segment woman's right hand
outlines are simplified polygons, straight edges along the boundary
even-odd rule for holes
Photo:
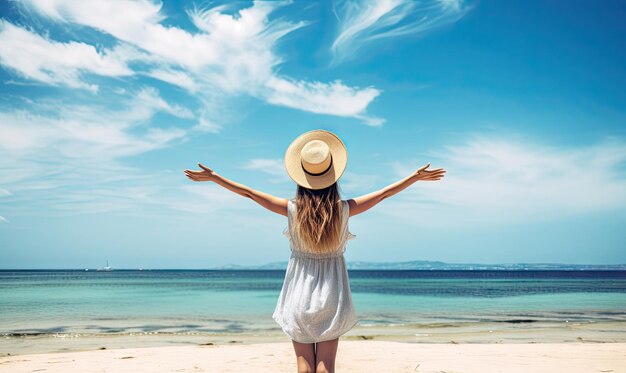
[[[188,178],[194,181],[215,181],[215,172],[211,169],[205,166],[198,162],[198,166],[203,170],[199,171],[189,170],[184,170]]]
[[[425,170],[430,166],[430,162],[424,166],[417,170],[415,174],[418,180],[427,181],[436,181],[441,179],[444,175],[446,171],[442,168],[435,169],[431,170]]]

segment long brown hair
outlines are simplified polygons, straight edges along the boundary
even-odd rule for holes
[[[328,187],[316,190],[306,188],[299,185],[297,186],[296,201],[295,228],[302,244],[302,250],[317,253],[327,253],[337,250],[342,232],[342,219],[343,207],[337,181]]]

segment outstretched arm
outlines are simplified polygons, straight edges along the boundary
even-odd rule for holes
[[[280,198],[260,191],[255,190],[244,185],[230,180],[216,173],[212,170],[198,163],[198,166],[202,169],[201,171],[185,170],[186,176],[194,181],[212,181],[236,193],[245,197],[250,198],[262,206],[272,211],[282,215],[287,216],[287,206],[288,200],[284,198]]]
[[[420,180],[427,181],[436,181],[441,179],[444,175],[446,171],[444,169],[440,168],[432,170],[425,170],[430,166],[430,163],[419,169],[414,173],[397,182],[394,183],[378,191],[352,199],[348,200],[350,211],[350,217],[364,212],[373,207],[384,199],[392,196],[407,188],[409,186],[415,182]]]

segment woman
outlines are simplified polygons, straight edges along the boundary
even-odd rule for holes
[[[287,150],[284,160],[287,173],[297,185],[296,199],[279,198],[253,189],[225,178],[199,163],[200,171],[185,170],[186,175],[193,181],[212,181],[238,194],[250,198],[269,210],[288,217],[288,225],[283,233],[289,238],[291,251],[284,282],[274,313],[273,318],[292,340],[297,359],[297,372],[333,372],[339,337],[354,327],[358,322],[352,301],[344,254],[347,240],[357,237],[348,230],[348,218],[366,211],[384,199],[398,193],[417,181],[436,181],[444,177],[445,169],[427,170],[429,163],[405,178],[378,191],[351,200],[341,200],[337,182],[344,172],[347,162],[347,151],[342,141],[333,133],[323,130],[314,130],[302,134],[291,143]]]

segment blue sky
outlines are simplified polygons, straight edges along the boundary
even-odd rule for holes
[[[281,234],[287,219],[213,183],[193,183],[182,172],[201,162],[230,179],[284,198],[294,198],[296,187],[284,172],[283,155],[290,142],[303,132],[322,128],[340,135],[349,150],[348,168],[339,182],[344,200],[390,185],[427,163],[448,170],[441,182],[419,182],[350,221],[350,231],[357,236],[346,250],[346,260],[379,261],[438,260],[455,263],[549,262],[603,264],[626,263],[626,68],[624,6],[615,2],[571,1],[446,1],[226,2],[98,2],[30,0],[0,3],[0,247],[2,268],[96,268],[108,260],[114,268],[203,268],[231,263],[251,265],[289,259],[288,240]]]

